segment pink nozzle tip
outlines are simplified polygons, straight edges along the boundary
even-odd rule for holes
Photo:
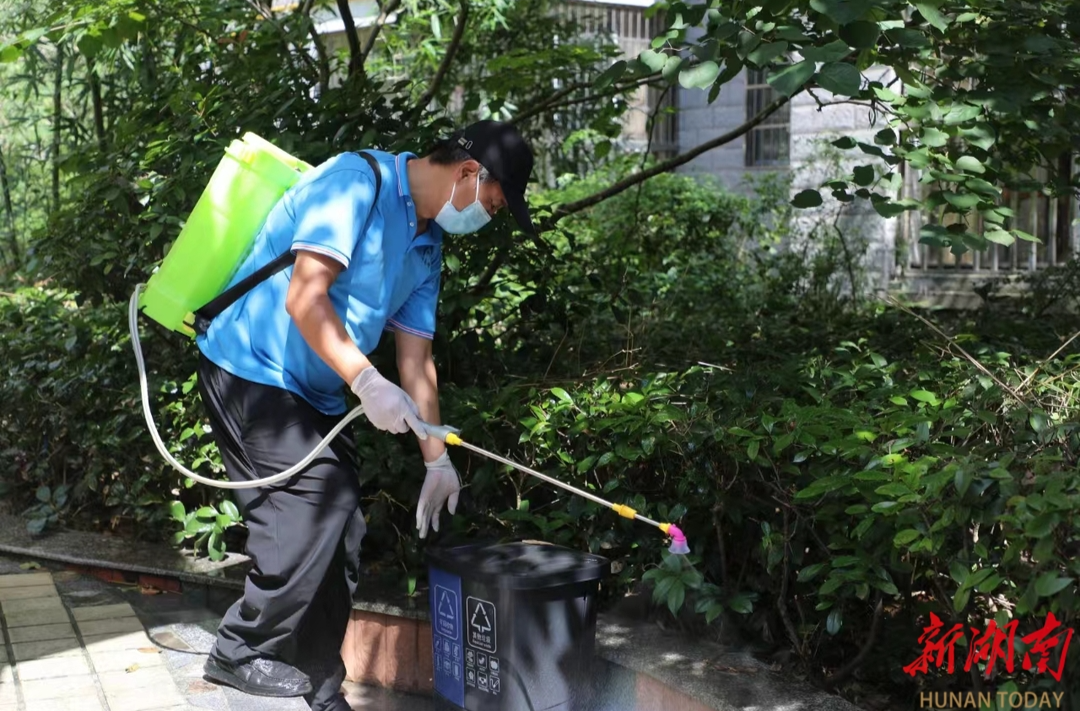
[[[676,555],[686,555],[690,552],[685,534],[675,525],[670,525],[668,533],[672,540],[669,548],[669,552]]]

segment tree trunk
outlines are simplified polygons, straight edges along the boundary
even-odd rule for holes
[[[106,149],[106,136],[100,78],[97,76],[95,59],[87,57],[88,78],[92,104],[95,134],[99,148],[103,153]]]
[[[52,135],[52,186],[51,190],[52,208],[54,212],[59,209],[60,199],[60,159],[61,137],[62,101],[62,87],[64,60],[63,45],[57,45],[55,73],[54,78]]]
[[[348,0],[337,0],[337,5],[344,27],[349,48],[350,58],[348,70],[348,75],[352,76],[360,64],[361,50],[357,28],[350,9]]]
[[[0,265],[5,262],[13,267],[17,267],[20,261],[19,246],[15,231],[15,226],[10,186],[8,179],[2,144],[0,144],[0,196],[2,196],[4,212],[6,219],[6,230],[7,238],[3,250]]]

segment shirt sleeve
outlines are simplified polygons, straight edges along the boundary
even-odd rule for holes
[[[375,180],[367,164],[362,167],[343,167],[329,171],[305,186],[292,196],[294,209],[295,231],[291,247],[292,251],[310,251],[330,257],[347,268],[375,203]]]
[[[437,259],[434,264],[432,271],[424,282],[412,292],[404,304],[387,322],[387,330],[397,330],[430,340],[434,338],[437,306],[441,283],[441,259]]]

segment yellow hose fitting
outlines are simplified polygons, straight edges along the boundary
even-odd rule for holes
[[[659,528],[664,534],[668,534],[670,529],[671,525],[670,523],[661,523],[660,525],[659,523]]]
[[[612,509],[619,515],[629,519],[634,519],[637,513],[634,509],[628,506],[619,504],[613,504]]]
[[[459,446],[463,444],[463,440],[456,434],[451,432],[446,435],[445,444]]]

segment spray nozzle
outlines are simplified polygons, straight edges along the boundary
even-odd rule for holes
[[[671,543],[669,547],[669,552],[675,555],[687,555],[690,551],[685,534],[675,524],[665,523],[660,526],[662,531],[671,537]]]

